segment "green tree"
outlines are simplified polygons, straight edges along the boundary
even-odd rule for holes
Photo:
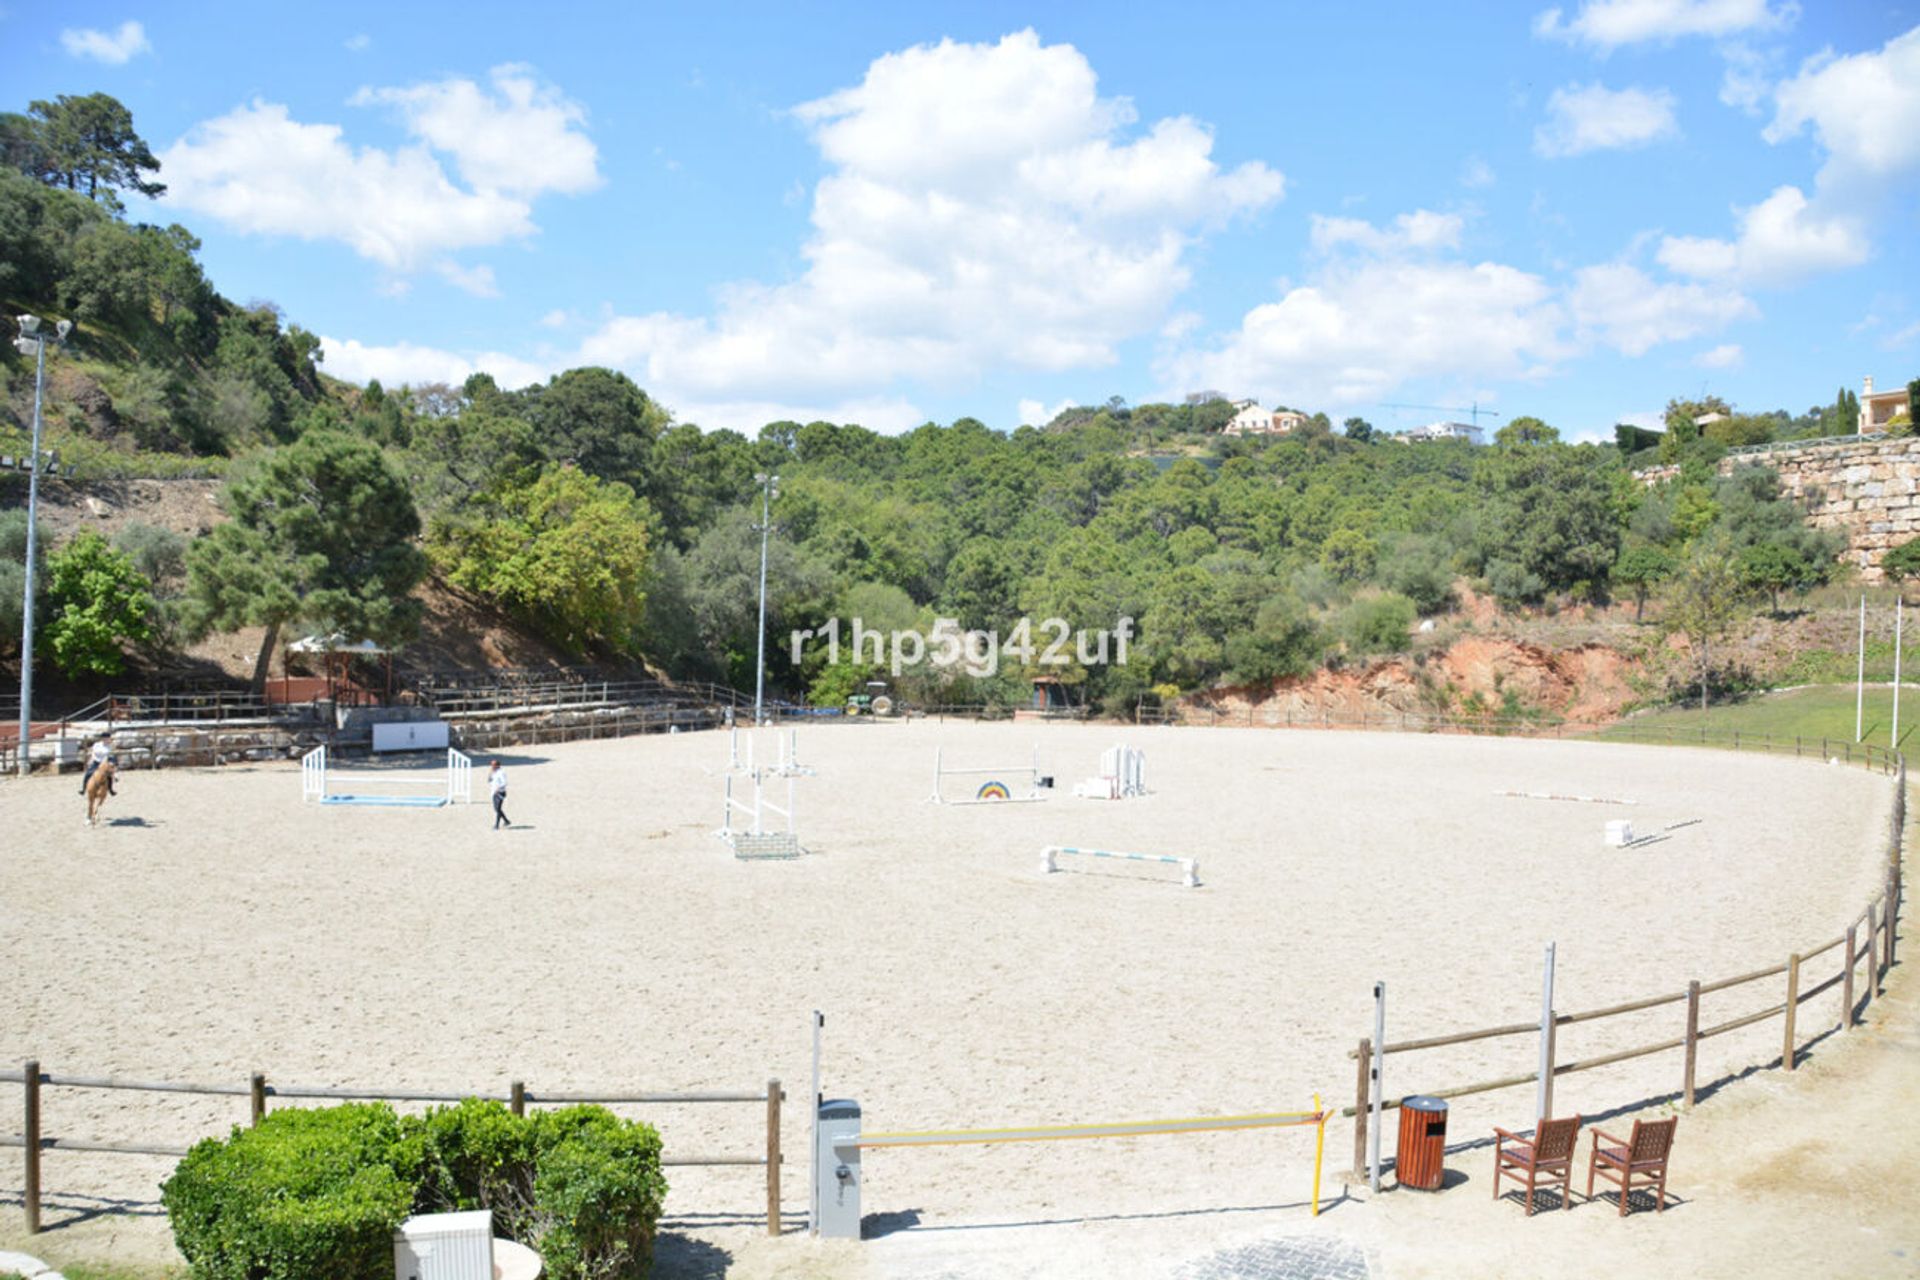
[[[1373,440],[1376,436],[1376,429],[1362,417],[1348,417],[1343,424],[1343,432],[1348,439],[1364,443]]]
[[[426,559],[414,544],[421,524],[404,480],[375,445],[342,431],[312,431],[291,445],[264,453],[227,482],[220,501],[232,518],[195,542],[188,555],[185,622],[189,635],[253,625],[267,628],[253,678],[263,682],[280,629],[296,622],[389,644],[404,643],[416,632],[421,606],[408,595],[426,574]]]
[[[589,367],[569,370],[553,377],[546,385],[529,388],[519,396],[547,458],[552,462],[572,463],[591,476],[627,483],[645,493],[652,445],[670,421],[667,412],[623,374],[605,368]]]
[[[130,111],[116,99],[102,92],[82,96],[60,95],[52,101],[36,100],[29,105],[30,133],[27,139],[8,142],[9,152],[20,146],[32,156],[25,171],[52,185],[61,186],[118,209],[117,191],[126,188],[153,199],[165,193],[166,186],[143,177],[161,168],[147,144],[134,130]],[[16,138],[21,127],[16,124],[8,128],[9,139]]]
[[[1753,591],[1765,591],[1769,598],[1769,612],[1775,616],[1779,615],[1779,595],[1782,590],[1804,590],[1818,583],[1823,575],[1820,569],[1797,547],[1779,542],[1764,542],[1741,548],[1736,555],[1736,570],[1744,586]]]
[[[1624,546],[1611,574],[1613,581],[1628,585],[1633,591],[1636,607],[1636,623],[1643,619],[1645,603],[1650,593],[1660,584],[1672,576],[1676,566],[1674,556],[1663,547],[1649,542],[1634,542]]]
[[[1496,446],[1511,447],[1558,443],[1560,439],[1559,431],[1540,418],[1532,416],[1521,416],[1513,419],[1494,433]]]
[[[1910,579],[1920,576],[1920,538],[1914,538],[1886,552],[1881,561],[1881,567],[1886,576],[1897,584],[1901,584]]]
[[[1486,498],[1480,516],[1479,545],[1492,582],[1494,562],[1510,564],[1522,571],[1519,575],[1503,574],[1495,591],[1522,589],[1529,580],[1538,580],[1540,590],[1563,590],[1582,583],[1603,587],[1621,540],[1622,510],[1613,479],[1619,465],[1618,454],[1593,445],[1544,444],[1486,451],[1476,467],[1476,479]],[[1531,598],[1503,595],[1503,600]]]
[[[1371,576],[1376,565],[1378,548],[1372,539],[1353,529],[1343,528],[1335,531],[1323,542],[1319,559],[1321,567],[1337,580],[1346,583],[1362,581]]]
[[[1724,539],[1714,539],[1698,547],[1669,582],[1665,595],[1662,624],[1667,633],[1685,636],[1699,683],[1701,709],[1706,709],[1715,647],[1745,614],[1748,590],[1737,567],[1735,553]]]
[[[1232,679],[1237,683],[1262,684],[1279,679],[1307,674],[1320,664],[1323,640],[1310,612],[1297,598],[1286,592],[1262,602],[1252,627],[1235,631],[1229,638],[1225,652]]]
[[[578,654],[598,644],[628,656],[638,651],[649,557],[649,511],[625,484],[597,479],[576,467],[548,466],[530,484],[509,486],[487,497],[488,519],[453,532],[434,546],[435,557],[453,584],[489,596],[539,626],[553,641]]]
[[[45,634],[54,663],[67,676],[119,674],[124,668],[123,646],[128,643],[144,643],[151,638],[150,617],[155,609],[148,583],[125,554],[114,549],[99,533],[90,530],[81,533],[48,560],[50,609]]]

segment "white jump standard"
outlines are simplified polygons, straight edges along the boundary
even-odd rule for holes
[[[329,768],[326,746],[318,746],[302,757],[302,799],[323,804],[395,807],[442,807],[453,803],[472,803],[471,759],[456,749],[446,749],[447,769],[444,777],[424,770],[346,771]]]
[[[813,776],[816,771],[799,763],[797,752],[797,729],[789,728],[783,730],[773,729],[777,747],[776,762],[769,772],[777,776]],[[738,726],[729,726],[728,771],[752,774],[756,770],[754,741],[757,735],[751,727],[747,732],[744,762],[740,748],[740,732]]]
[[[1053,779],[1040,772],[1038,743],[1035,744],[1031,763],[1024,765],[1006,765],[987,767],[949,768],[944,765],[943,748],[936,747],[934,782],[930,803],[953,805],[1038,802],[1050,799]],[[941,792],[944,778],[974,776],[987,778],[969,798],[949,799]],[[1023,777],[1027,780],[1025,794],[1018,794],[1004,779]]]
[[[752,787],[752,804],[734,799],[734,777],[730,774],[724,778],[723,823],[713,834],[728,844],[741,860],[782,860],[798,858],[804,851],[799,844],[795,824],[796,809],[794,775],[786,775],[786,805],[782,807],[767,798],[763,775],[757,771],[749,775]],[[783,821],[784,830],[767,830],[768,814]],[[736,828],[733,821],[736,813],[743,815],[749,824],[745,829]]]
[[[1183,886],[1191,888],[1199,887],[1197,876],[1197,859],[1065,846],[1045,846],[1042,851],[1041,873],[1050,874],[1063,869],[1058,864],[1062,856],[1074,856],[1125,861],[1174,865],[1180,868]]]
[[[1080,798],[1116,800],[1141,797],[1147,794],[1144,782],[1144,751],[1122,744],[1102,752],[1099,777],[1077,783],[1073,789],[1075,796]]]

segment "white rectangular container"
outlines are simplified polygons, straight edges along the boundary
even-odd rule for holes
[[[406,1219],[394,1233],[395,1280],[494,1280],[492,1212],[481,1210],[468,1212],[418,1215]]]
[[[375,752],[444,749],[450,745],[448,725],[443,721],[426,721],[379,722],[372,725],[372,748]]]

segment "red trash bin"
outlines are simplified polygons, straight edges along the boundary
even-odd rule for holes
[[[1404,1097],[1399,1109],[1395,1170],[1398,1185],[1419,1190],[1438,1190],[1442,1186],[1444,1174],[1444,1151],[1448,1104],[1440,1098],[1422,1095]]]

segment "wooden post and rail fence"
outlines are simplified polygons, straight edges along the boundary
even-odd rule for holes
[[[1821,1023],[1817,1036],[1837,1025],[1842,1032],[1851,1030],[1865,1006],[1884,991],[1884,977],[1894,962],[1902,887],[1902,847],[1907,813],[1905,760],[1897,753],[1858,744],[1837,744],[1821,738],[1819,759],[1849,759],[1897,778],[1882,882],[1861,913],[1848,920],[1841,934],[1807,950],[1790,953],[1784,962],[1714,981],[1688,980],[1686,987],[1593,1010],[1443,1035],[1385,1043],[1382,1057],[1502,1037],[1529,1036],[1538,1044],[1545,1023],[1548,1114],[1554,1078],[1676,1049],[1683,1052],[1678,1094],[1684,1108],[1691,1109],[1696,1100],[1699,1041],[1775,1018],[1782,1019],[1781,1063],[1786,1071],[1796,1070],[1807,1035],[1800,1022],[1803,1005],[1839,987],[1838,1019]],[[1558,1028],[1684,1003],[1684,1030],[1673,1038],[1573,1061],[1556,1061]],[[1356,1063],[1355,1102],[1340,1113],[1354,1118],[1354,1181],[1368,1178],[1368,1128],[1371,1108],[1370,1069],[1375,1050],[1371,1038],[1362,1038],[1347,1056]],[[1783,976],[1786,982],[1780,1001],[1709,1026],[1701,1026],[1701,997]],[[1442,1089],[1423,1090],[1421,1095],[1447,1099],[1538,1083],[1542,1070],[1536,1070]],[[1812,739],[1779,740],[1736,734],[1731,736],[1736,749],[1811,755]],[[1841,952],[1837,970],[1809,986],[1803,981],[1808,964],[1837,949]],[[1647,741],[1697,745],[1704,739],[1649,734]],[[1381,1113],[1400,1107],[1403,1097],[1382,1099]],[[1856,975],[1864,959],[1865,982],[1856,988]]]
[[[766,1232],[776,1237],[781,1231],[781,1126],[784,1095],[779,1079],[770,1079],[763,1090],[679,1092],[555,1092],[530,1090],[524,1081],[512,1081],[505,1096],[486,1093],[271,1084],[264,1073],[253,1072],[245,1083],[195,1083],[57,1074],[44,1070],[39,1061],[27,1061],[19,1071],[0,1071],[0,1082],[22,1085],[22,1133],[0,1135],[0,1146],[24,1149],[23,1203],[27,1233],[37,1233],[42,1226],[43,1158],[46,1152],[76,1152],[182,1158],[189,1148],[149,1143],[121,1143],[47,1134],[42,1099],[50,1089],[105,1090],[247,1098],[250,1124],[258,1126],[268,1113],[269,1099],[454,1104],[471,1097],[505,1102],[515,1115],[525,1115],[528,1107],[591,1104],[607,1106],[654,1106],[696,1104],[758,1104],[764,1106],[764,1154],[662,1154],[663,1166],[765,1166]]]

